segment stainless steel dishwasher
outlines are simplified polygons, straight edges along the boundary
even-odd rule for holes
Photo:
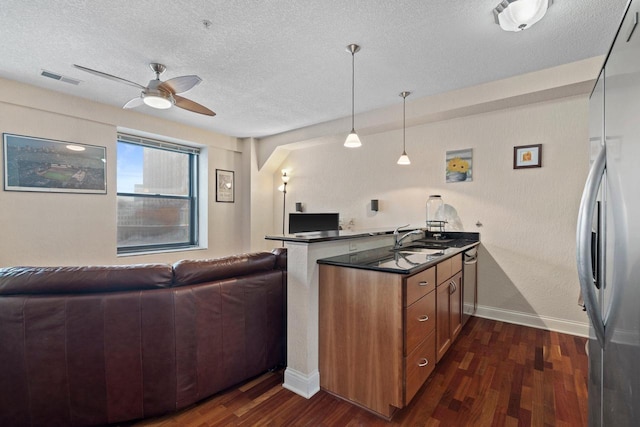
[[[463,306],[462,325],[464,326],[471,316],[475,314],[477,306],[477,246],[464,252],[463,256],[464,260],[463,269]]]

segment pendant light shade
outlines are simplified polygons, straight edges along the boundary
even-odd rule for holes
[[[517,32],[528,28],[538,22],[545,15],[548,8],[553,2],[550,0],[502,0],[494,10],[494,15],[496,23],[504,30]]]
[[[403,152],[397,162],[398,165],[410,165],[411,163],[411,162],[406,152]]]
[[[352,57],[352,127],[351,131],[347,137],[344,144],[345,147],[354,148],[360,147],[362,145],[360,140],[355,130],[354,123],[354,115],[355,81],[355,76],[354,59],[355,53],[359,51],[360,47],[355,44],[351,44],[347,46],[347,51],[351,53]]]
[[[400,157],[397,162],[398,165],[410,165],[411,161],[406,153],[406,97],[411,93],[404,90],[400,95],[403,99],[403,151]]]
[[[344,145],[345,147],[354,148],[360,147],[362,145],[360,140],[357,134],[353,128],[350,133],[348,135],[345,141]]]

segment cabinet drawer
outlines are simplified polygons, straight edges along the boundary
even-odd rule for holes
[[[439,285],[452,276],[452,259],[450,258],[440,262],[436,265],[437,273],[437,284]]]
[[[436,284],[436,268],[434,267],[428,269],[407,278],[406,281],[406,297],[405,306],[409,306],[422,297],[434,289]]]
[[[435,329],[436,317],[436,292],[432,291],[410,306],[405,309],[405,323],[406,327],[405,332],[405,355],[409,354]]]
[[[433,371],[436,364],[436,351],[435,334],[433,331],[410,355],[405,358],[405,405],[408,405],[412,399]]]
[[[462,258],[461,253],[455,256],[442,261],[436,265],[437,273],[437,284],[439,285],[451,277],[462,269]]]
[[[451,258],[452,266],[452,275],[456,274],[457,273],[462,270],[462,254],[459,254]]]

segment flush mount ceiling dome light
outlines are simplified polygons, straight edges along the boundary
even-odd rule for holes
[[[553,0],[502,0],[493,11],[494,15],[495,21],[504,30],[517,32],[528,28],[538,22],[545,15],[548,8],[553,2]]]
[[[351,131],[347,137],[344,144],[345,147],[354,148],[360,147],[362,145],[360,140],[355,130],[354,123],[354,95],[355,91],[354,87],[355,79],[354,59],[355,53],[360,50],[360,46],[355,44],[351,44],[347,46],[347,52],[350,52],[352,56],[352,127]]]

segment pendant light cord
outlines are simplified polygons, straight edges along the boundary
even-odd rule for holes
[[[398,165],[408,165],[411,163],[409,158],[406,152],[406,97],[412,92],[404,91],[399,94],[403,99],[403,128],[402,126],[403,132],[403,149],[402,154],[398,160]]]
[[[355,129],[354,122],[354,111],[355,87],[354,89],[355,83],[355,63],[354,58],[355,54],[355,50],[352,50],[352,133]]]
[[[403,98],[403,154],[407,153],[406,152],[406,147],[405,143],[406,139],[406,95],[404,95]]]

